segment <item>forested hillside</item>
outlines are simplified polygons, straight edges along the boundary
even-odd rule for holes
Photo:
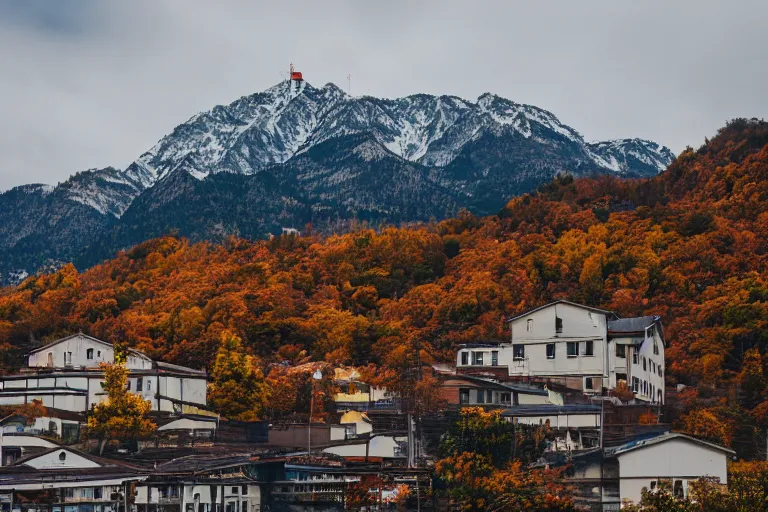
[[[679,427],[708,439],[735,447],[742,455],[754,454],[766,441],[758,435],[768,422],[768,123],[737,119],[699,149],[684,151],[663,175],[647,180],[561,178],[531,194],[514,199],[498,215],[480,218],[464,212],[456,218],[416,228],[365,230],[328,238],[284,236],[260,243],[233,239],[222,245],[194,244],[170,237],[151,240],[79,275],[71,264],[54,274],[29,278],[16,288],[3,290],[0,296],[0,338],[4,343],[2,370],[9,371],[22,363],[21,355],[31,347],[79,329],[103,339],[120,340],[167,361],[195,367],[211,367],[225,330],[242,337],[243,346],[265,370],[267,363],[305,358],[357,365],[373,364],[396,370],[413,365],[418,348],[421,363],[451,359],[458,342],[506,338],[505,317],[560,297],[610,309],[621,315],[662,314],[667,340],[667,387],[680,383],[690,387],[681,393]]]

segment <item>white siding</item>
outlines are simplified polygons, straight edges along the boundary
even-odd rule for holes
[[[637,504],[640,500],[642,487],[650,487],[650,482],[662,478],[681,479],[685,481],[698,479],[704,477],[718,477],[721,484],[727,484],[727,453],[701,445],[683,438],[674,438],[667,441],[640,448],[618,455],[620,476],[620,492],[622,499],[630,499]]]

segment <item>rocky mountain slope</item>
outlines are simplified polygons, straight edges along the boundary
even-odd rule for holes
[[[0,264],[0,282],[11,282],[42,267],[74,260],[85,266],[150,237],[176,231],[195,240],[217,240],[232,234],[258,239],[286,228],[302,229],[310,221],[318,230],[342,229],[351,218],[377,225],[445,218],[465,207],[481,215],[496,212],[512,197],[535,188],[563,172],[574,175],[615,174],[625,177],[652,177],[671,163],[675,155],[667,148],[641,138],[589,143],[577,132],[545,110],[484,93],[476,102],[450,96],[415,95],[396,99],[350,97],[332,83],[322,87],[286,82],[191,117],[123,170],[111,168],[81,172],[58,186],[27,185],[0,194],[0,250],[5,255]]]

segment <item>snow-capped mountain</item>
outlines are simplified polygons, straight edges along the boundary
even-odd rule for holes
[[[0,194],[0,250],[6,255],[0,263],[0,282],[67,260],[87,265],[146,238],[176,231],[195,240],[218,239],[233,234],[255,238],[312,223],[315,229],[342,229],[350,218],[377,224],[419,221],[450,216],[464,206],[480,214],[494,213],[514,195],[532,190],[561,172],[574,175],[615,174],[624,177],[651,177],[667,167],[675,157],[669,149],[641,138],[587,143],[581,135],[550,112],[487,93],[474,100],[421,94],[395,99],[349,96],[332,83],[318,88],[306,83],[284,81],[266,90],[198,114],[176,127],[124,170],[111,168],[83,171],[55,187],[29,184]]]
[[[147,187],[182,166],[200,180],[211,173],[228,172],[252,174],[272,165],[284,163],[299,153],[328,140],[368,132],[388,150],[401,158],[430,167],[443,167],[451,163],[467,144],[489,133],[496,135],[511,133],[540,144],[571,143],[580,146],[584,153],[583,158],[598,170],[626,175],[648,175],[647,169],[637,171],[632,163],[651,165],[659,171],[666,167],[674,157],[670,150],[652,142],[636,139],[587,144],[577,131],[562,123],[551,112],[529,105],[524,105],[487,93],[474,102],[450,96],[415,95],[397,99],[382,99],[370,97],[350,97],[332,83],[317,89],[304,81],[297,88],[286,81],[262,92],[241,98],[227,106],[219,106],[197,115],[180,125],[134,162],[125,172],[130,179]]]

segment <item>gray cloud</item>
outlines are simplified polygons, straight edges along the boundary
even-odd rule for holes
[[[679,152],[687,145],[699,145],[728,119],[739,116],[767,117],[768,33],[764,29],[768,6],[764,1],[722,2],[717,0],[552,2],[468,1],[295,1],[286,2],[185,0],[132,2],[0,0],[0,190],[28,182],[55,183],[80,170],[111,165],[122,168],[174,127],[197,112],[268,87],[282,79],[290,61],[316,86],[331,81],[346,88],[346,74],[352,73],[352,93],[391,97],[417,93],[452,94],[472,99],[487,91],[547,109],[591,140],[637,136],[656,140]]]

